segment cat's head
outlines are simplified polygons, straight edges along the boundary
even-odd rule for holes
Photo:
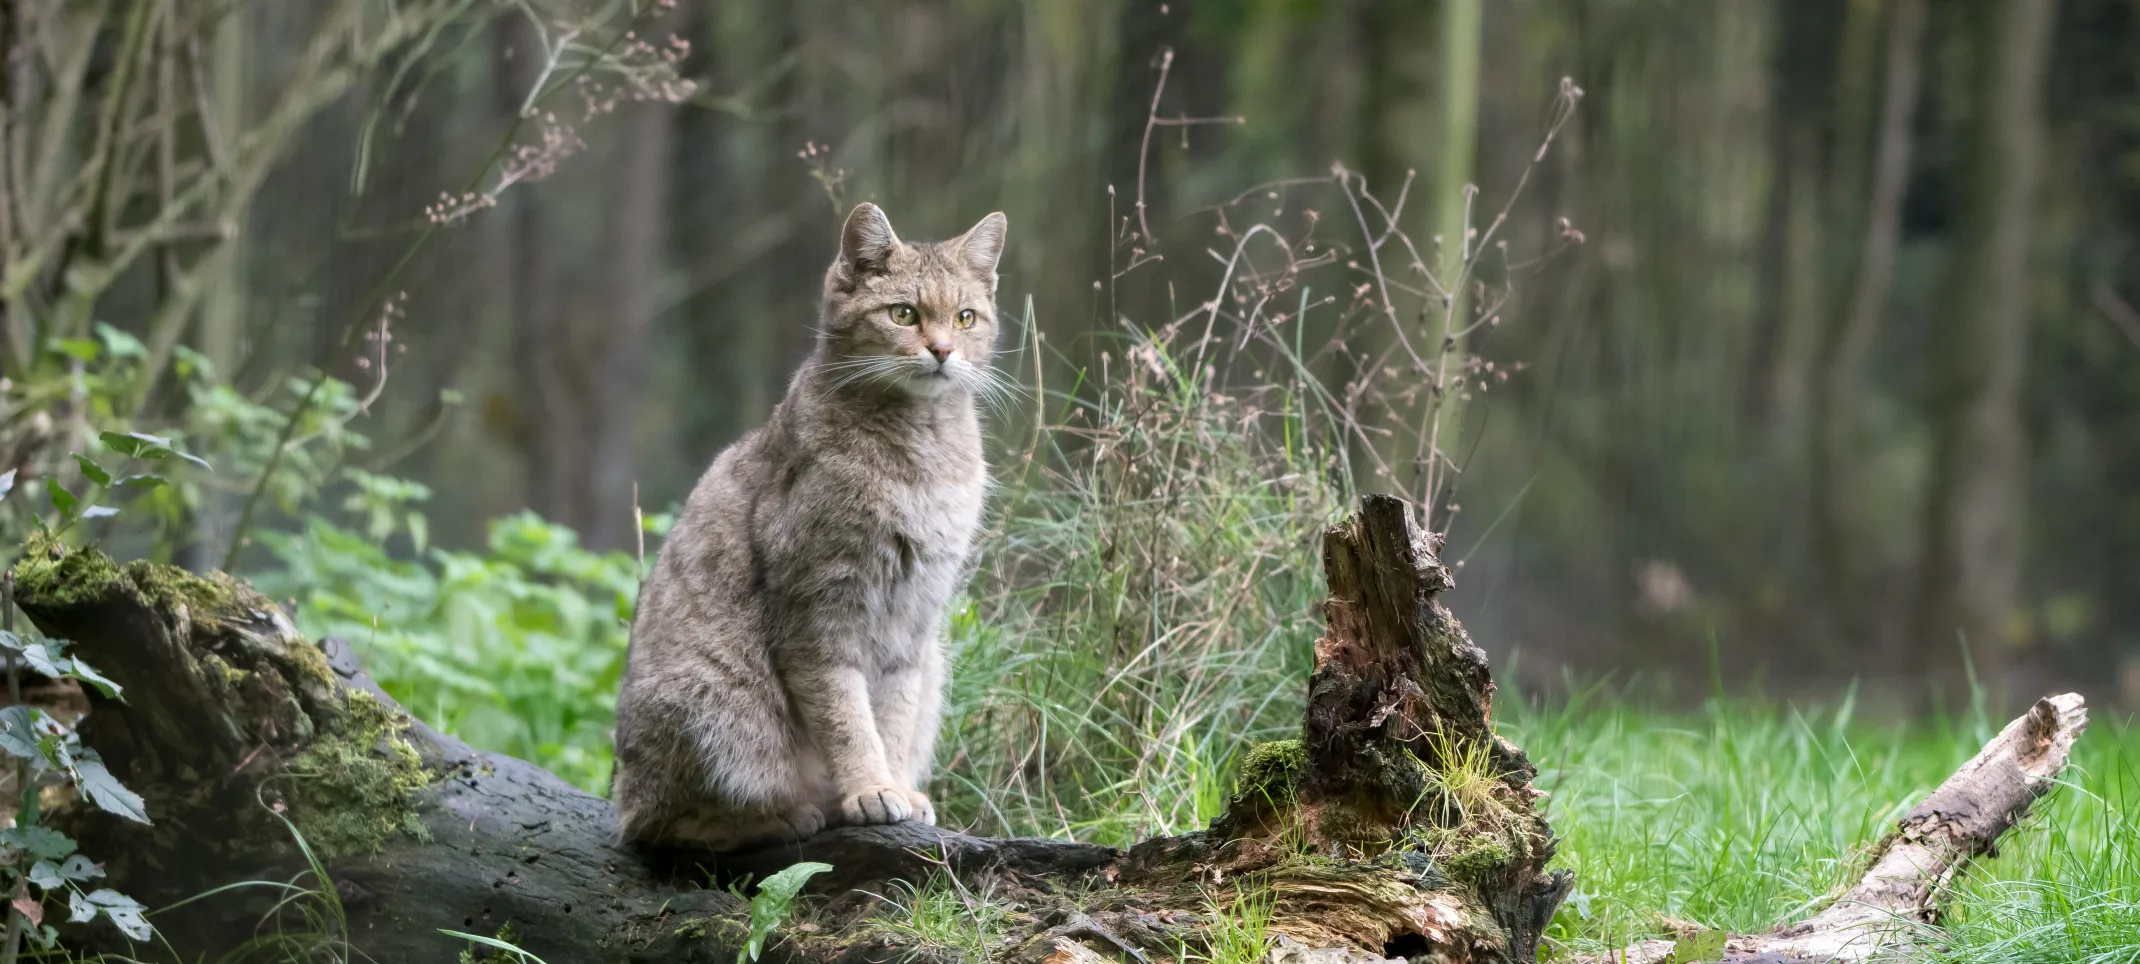
[[[977,392],[988,389],[997,331],[996,270],[1008,225],[1002,212],[989,214],[962,236],[939,242],[902,242],[878,206],[864,202],[851,211],[842,232],[840,252],[826,273],[821,321],[822,373],[831,385],[886,390],[914,397],[934,397],[954,391]]]

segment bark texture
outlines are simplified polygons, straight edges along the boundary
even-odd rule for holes
[[[1331,964],[1405,958],[1455,964],[1529,961],[1571,878],[1544,868],[1554,851],[1523,752],[1492,734],[1493,686],[1484,656],[1435,598],[1451,581],[1403,502],[1370,496],[1358,514],[1326,533],[1327,633],[1318,642],[1302,738],[1255,746],[1226,813],[1205,831],[1147,841],[1125,851],[1061,840],[979,838],[916,824],[833,830],[799,843],[746,854],[655,852],[616,843],[611,806],[526,762],[477,751],[406,717],[342,645],[308,643],[269,602],[237,582],[33,540],[17,569],[19,604],[36,622],[125,687],[126,702],[94,701],[80,732],[148,803],[155,825],[145,828],[80,808],[60,815],[85,852],[106,860],[110,883],[156,907],[245,880],[155,921],[178,952],[215,958],[250,941],[345,943],[353,957],[383,961],[449,960],[464,945],[441,930],[506,937],[549,962],[731,961],[748,934],[748,905],[728,886],[806,860],[834,866],[766,951],[773,962],[968,958],[888,927],[888,884],[950,874],[1006,912],[986,956],[1003,962],[1157,961],[1210,950],[1219,920],[1246,902],[1268,908],[1269,960]],[[1863,886],[1785,947],[1886,913],[1923,914],[1937,881],[1997,837],[2056,774],[2082,721],[2077,697],[2042,703],[1903,823]],[[86,947],[100,940],[91,930],[69,936]]]

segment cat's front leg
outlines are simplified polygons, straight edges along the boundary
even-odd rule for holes
[[[920,646],[913,662],[882,674],[877,688],[876,711],[888,766],[894,779],[900,781],[914,810],[914,820],[935,824],[934,804],[924,792],[931,774],[934,745],[941,719],[941,698],[943,681],[941,648],[933,634]]]
[[[890,771],[875,717],[865,673],[853,666],[834,665],[793,670],[790,681],[791,695],[805,731],[823,754],[839,795],[839,810],[844,822],[857,825],[888,824],[911,818],[913,803]]]

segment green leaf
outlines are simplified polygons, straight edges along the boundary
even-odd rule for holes
[[[78,891],[70,891],[68,895],[70,911],[69,922],[79,923],[93,919],[97,912],[97,907]]]
[[[56,830],[34,824],[26,827],[12,827],[0,830],[0,846],[21,850],[43,859],[59,859],[73,853],[77,846],[74,841]]]
[[[4,473],[0,473],[0,499],[4,499],[7,494],[12,491],[16,481],[17,469],[10,469]]]
[[[26,644],[20,636],[10,631],[0,630],[0,649],[16,652],[20,652]]]
[[[75,508],[79,503],[79,499],[72,493],[66,490],[57,479],[49,476],[46,479],[46,489],[54,507],[62,516],[71,516]]]
[[[100,505],[92,505],[82,511],[80,518],[87,519],[105,518],[117,515],[119,510],[112,507]]]
[[[212,467],[204,459],[176,449],[173,439],[139,432],[108,432],[100,433],[100,439],[109,449],[132,457],[161,461],[175,456],[212,471]]]
[[[20,650],[27,665],[40,675],[56,679],[65,677],[72,668],[71,661],[58,653],[60,648],[48,641],[25,644]]]
[[[536,964],[547,964],[542,959],[509,942],[495,938],[447,929],[440,929],[440,933],[479,944],[514,955],[516,960]]]
[[[144,436],[137,433],[123,433],[107,431],[100,433],[99,438],[107,448],[117,453],[131,457],[138,457],[143,450],[152,444],[168,442],[155,436]]]
[[[96,360],[100,350],[99,346],[95,341],[88,339],[62,339],[56,341],[56,348],[63,354],[87,362]]]
[[[111,481],[111,476],[103,467],[87,456],[76,452],[73,457],[81,469],[85,477],[101,485],[109,485]]]
[[[0,708],[0,748],[15,756],[32,759],[41,759],[47,757],[44,738],[59,728],[56,722],[51,722],[41,709],[23,705]]]
[[[123,688],[115,682],[103,676],[79,659],[71,659],[71,674],[72,678],[95,687],[107,698],[120,699]]]
[[[1698,964],[1722,960],[1728,936],[1726,932],[1718,930],[1704,930],[1691,937],[1677,940],[1667,958],[1665,964]]]
[[[168,480],[163,476],[151,474],[133,474],[119,477],[112,483],[114,487],[123,487],[130,486],[151,489],[162,487],[169,485]]]
[[[40,860],[33,865],[27,876],[30,883],[43,890],[52,890],[66,885],[66,879],[62,874],[59,867],[48,861]]]
[[[110,889],[99,889],[88,895],[88,900],[102,910],[107,918],[132,940],[145,941],[153,935],[154,931],[143,915],[144,907],[133,899]]]
[[[810,878],[833,869],[831,865],[817,862],[802,862],[790,866],[772,875],[762,882],[750,905],[751,919],[747,944],[738,953],[738,964],[759,959],[766,939],[788,915],[795,897]]]
[[[74,854],[66,859],[58,868],[61,875],[70,880],[83,881],[106,875],[104,869],[81,854]]]
[[[145,824],[150,822],[142,798],[122,785],[108,770],[94,750],[85,750],[75,765],[75,774],[78,790],[98,806],[108,812]]]
[[[147,359],[148,351],[144,343],[138,337],[102,321],[96,323],[96,332],[105,347],[114,358],[126,358]]]

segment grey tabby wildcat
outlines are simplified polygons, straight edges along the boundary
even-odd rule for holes
[[[723,450],[695,487],[641,592],[620,699],[612,793],[627,838],[724,850],[811,835],[829,823],[878,824],[936,817],[925,792],[941,713],[943,610],[963,573],[981,519],[987,484],[975,395],[989,388],[996,329],[996,268],[1007,228],[1003,214],[992,213],[959,238],[935,243],[902,242],[878,207],[864,202],[845,221],[839,254],[825,275],[818,342],[766,424]]]

